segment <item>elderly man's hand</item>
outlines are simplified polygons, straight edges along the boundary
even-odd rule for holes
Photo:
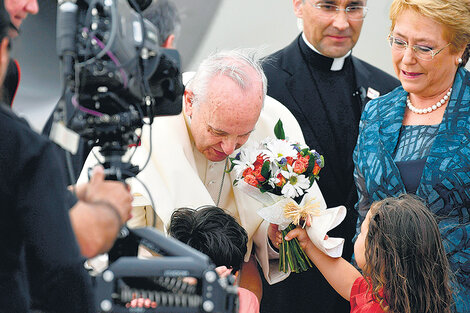
[[[282,242],[282,235],[278,228],[278,225],[270,223],[268,230],[268,237],[272,245],[277,249],[279,249],[279,247]]]

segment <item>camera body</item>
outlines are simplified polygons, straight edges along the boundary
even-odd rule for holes
[[[62,63],[64,87],[61,110],[57,113],[57,120],[65,121],[65,126],[87,141],[88,146],[101,146],[101,153],[105,159],[104,165],[108,178],[122,180],[136,175],[139,169],[121,159],[130,146],[139,146],[140,137],[135,132],[146,123],[151,124],[155,116],[180,114],[181,110],[182,96],[184,88],[179,67],[179,56],[176,50],[163,49],[158,46],[158,31],[154,25],[142,17],[140,11],[152,1],[122,0],[66,0],[59,3],[57,18],[57,51]]]

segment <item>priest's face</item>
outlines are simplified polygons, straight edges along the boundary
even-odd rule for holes
[[[344,11],[346,8],[356,6],[366,6],[367,0],[293,0],[295,15],[303,21],[303,31],[308,41],[323,55],[333,58],[341,57],[347,54],[355,45],[359,37],[363,23],[363,19],[357,19],[351,14]],[[338,6],[341,11],[336,11],[333,6]]]
[[[11,21],[16,28],[20,28],[21,24],[28,14],[37,14],[39,10],[38,4],[37,0],[4,0],[5,8],[10,16]]]
[[[262,108],[263,102],[263,97],[262,84],[259,79],[249,80],[254,83],[248,83],[246,89],[242,89],[229,77],[222,75],[217,75],[212,78],[207,86],[206,96],[196,101],[192,90],[186,90],[184,98],[185,102],[184,107],[186,115],[191,118],[190,125],[191,133],[197,149],[209,160],[215,162],[223,161],[231,154],[245,143],[254,129]],[[259,76],[251,69],[251,75]]]

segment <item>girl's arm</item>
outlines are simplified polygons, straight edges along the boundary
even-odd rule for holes
[[[286,240],[290,240],[296,237],[299,241],[301,246],[308,256],[314,263],[332,287],[344,298],[349,301],[352,287],[356,279],[361,276],[360,272],[352,265],[343,258],[332,258],[322,252],[312,243],[307,234],[306,230],[298,227],[290,232],[286,235]]]

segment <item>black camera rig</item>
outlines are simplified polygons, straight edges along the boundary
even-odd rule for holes
[[[192,248],[151,228],[143,228],[131,229],[123,228],[120,244],[114,247],[110,254],[110,259],[114,259],[110,266],[94,278],[95,286],[96,308],[98,312],[169,312],[173,313],[190,312],[238,313],[238,289],[231,277],[227,278],[220,278],[215,271],[215,267],[207,256]],[[139,245],[143,246],[161,256],[147,259],[135,258]],[[184,281],[186,277],[196,278],[197,284],[189,284]],[[134,300],[140,301],[141,305],[133,306],[129,304]]]
[[[176,50],[159,48],[158,43],[158,33],[156,27],[142,16],[141,11],[150,4],[151,0],[60,0],[58,5],[57,24],[57,51],[61,61],[64,90],[59,109],[56,113],[56,121],[62,122],[67,130],[76,133],[87,142],[89,146],[99,146],[104,159],[104,166],[109,179],[123,180],[138,174],[139,168],[131,165],[130,161],[121,161],[130,146],[138,146],[140,138],[135,131],[147,123],[151,125],[155,116],[180,114],[181,110],[182,95],[184,88],[179,67],[179,55]]]

